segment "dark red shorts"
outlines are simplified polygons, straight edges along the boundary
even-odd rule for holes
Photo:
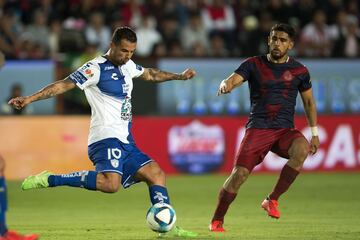
[[[288,151],[294,139],[299,138],[305,138],[303,134],[299,131],[295,129],[262,129],[250,128],[246,130],[245,135],[241,143],[240,148],[236,156],[235,161],[235,166],[242,166],[246,168],[251,172],[255,166],[261,163],[269,151],[273,152],[281,157],[289,159]]]

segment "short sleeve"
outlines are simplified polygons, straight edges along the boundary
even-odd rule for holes
[[[91,62],[87,62],[86,64],[76,70],[76,71],[69,75],[69,79],[70,79],[82,90],[90,86],[95,85],[99,82],[100,73],[100,69],[98,65]]]
[[[142,75],[144,71],[144,68],[141,66],[136,64],[131,60],[130,59],[127,63],[127,68],[132,78],[136,78]]]
[[[236,73],[240,75],[244,78],[244,81],[248,81],[250,79],[251,69],[251,64],[252,66],[250,59],[246,59],[245,61],[241,63],[241,65],[235,70],[235,74]]]
[[[302,92],[307,90],[311,88],[312,86],[310,75],[308,70],[306,68],[306,72],[304,74],[300,75],[300,83],[298,87],[299,91]]]

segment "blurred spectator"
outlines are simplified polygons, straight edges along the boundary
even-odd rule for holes
[[[207,34],[203,24],[202,19],[199,12],[198,11],[194,11],[190,13],[190,16],[188,24],[182,29],[181,33],[181,37],[182,45],[185,51],[189,54],[194,50],[194,46],[197,45],[197,48],[208,49],[209,45]]]
[[[33,60],[40,59],[45,59],[48,57],[44,47],[42,46],[38,43],[34,42],[32,38],[25,34],[20,38],[20,45],[17,51],[17,58],[20,59],[35,59]]]
[[[244,32],[243,26],[244,18],[251,16],[255,18],[257,20],[256,16],[255,15],[254,10],[251,5],[250,2],[250,0],[237,0],[239,1],[235,1],[233,7],[232,5],[235,14],[236,22],[236,27],[239,34],[240,34],[243,32]]]
[[[152,50],[151,53],[151,57],[158,58],[166,57],[167,55],[167,48],[164,42],[160,42],[154,45]]]
[[[160,32],[162,36],[162,39],[166,45],[168,51],[170,48],[171,43],[175,41],[178,41],[180,37],[179,34],[179,27],[175,16],[174,16],[170,14],[166,16],[165,16],[160,23]]]
[[[49,49],[49,40],[48,42],[49,36],[49,30],[47,24],[47,17],[42,10],[39,9],[34,12],[32,24],[29,25],[26,30],[25,34],[29,35],[28,36],[29,41],[35,43],[33,44],[42,48],[46,51]]]
[[[61,21],[58,19],[53,19],[50,23],[50,29],[48,41],[49,49],[49,53],[51,58],[56,60],[60,48],[59,47],[59,41],[61,33],[62,26],[61,25]]]
[[[106,25],[110,25],[113,20],[119,16],[121,16],[120,11],[120,1],[116,0],[104,0],[103,4],[100,10],[100,11],[105,17],[105,21]]]
[[[243,56],[249,57],[250,56],[254,56],[262,54],[265,54],[268,50],[268,45],[267,43],[270,30],[273,24],[272,16],[266,12],[262,12],[260,16],[259,27],[249,31],[245,40],[244,45],[242,52]],[[247,26],[246,29],[252,29],[251,23],[247,23],[251,26]],[[245,23],[244,24],[246,27]]]
[[[171,55],[202,56],[209,55],[210,39],[216,40],[220,36],[223,40],[227,55],[233,57],[261,54],[266,46],[261,32],[267,30],[266,23],[262,20],[264,13],[271,16],[272,21],[287,22],[296,27],[301,37],[298,47],[292,54],[309,57],[325,57],[332,56],[331,51],[334,43],[342,33],[342,38],[346,35],[344,31],[348,27],[344,20],[346,15],[353,15],[360,21],[359,4],[358,0],[258,0],[176,0],[172,1],[160,0],[66,0],[62,1],[44,0],[21,1],[17,0],[5,1],[0,1],[0,49],[8,58],[19,59],[44,59],[48,58],[57,59],[64,52],[72,54],[79,54],[86,46],[84,39],[93,45],[97,45],[100,51],[105,52],[111,35],[111,30],[117,27],[127,25],[134,27],[139,35],[145,34],[139,40],[146,39],[148,44],[141,44],[145,50],[139,49],[136,54],[145,57],[153,54],[153,49],[159,49],[160,55],[165,52]],[[148,15],[156,19],[157,27],[151,26]],[[162,44],[153,45],[161,41],[166,44],[166,51],[162,51]],[[339,40],[333,53],[338,56]],[[179,40],[182,49],[178,48]],[[161,33],[161,40],[157,37]],[[314,19],[323,19],[319,21]]]
[[[136,29],[136,28],[141,26],[143,16],[146,14],[146,10],[144,5],[140,4],[140,0],[124,0],[125,3],[121,6],[121,14],[124,20],[125,24],[125,25],[130,26]],[[155,9],[155,11],[162,11],[159,9]]]
[[[217,34],[216,38],[220,36],[224,39],[227,48],[232,50],[235,45],[235,28],[236,30],[235,21],[235,16],[232,8],[230,5],[226,4],[224,0],[211,0],[210,2],[211,4],[205,6],[202,11],[202,16],[204,24],[210,36],[213,34]]]
[[[23,109],[16,109],[11,107],[8,103],[9,100],[15,97],[19,97],[23,95],[22,90],[22,88],[20,84],[14,84],[11,89],[11,93],[6,102],[2,103],[1,109],[3,114],[11,114],[16,115],[29,114],[33,112],[33,111],[32,107],[27,107]]]
[[[90,15],[89,25],[86,27],[85,32],[85,36],[88,43],[97,45],[98,46],[98,50],[102,52],[106,52],[108,50],[108,46],[111,39],[111,32],[109,28],[110,27],[105,26],[104,23],[104,19],[103,15],[99,12],[95,12]]]
[[[292,15],[299,19],[301,28],[302,28],[312,20],[313,16],[314,13],[316,9],[316,5],[314,0],[300,0],[297,2],[292,6]]]
[[[266,11],[271,14],[274,21],[279,22],[287,23],[289,19],[289,10],[282,0],[269,0],[266,7]]]
[[[175,57],[173,58],[180,57],[184,57],[185,55],[180,42],[179,40],[175,40],[169,43],[168,54],[169,57]]]
[[[347,15],[346,11],[342,10],[341,10],[337,13],[336,18],[336,22],[330,27],[331,29],[331,35],[333,39],[337,39],[343,34],[346,32],[347,24]]]
[[[137,38],[138,38],[137,47],[135,54],[138,56],[143,57],[147,57],[150,55],[153,48],[155,44],[159,43],[162,39],[161,34],[157,31],[156,26],[156,22],[155,18],[149,15],[145,15],[142,20],[143,22],[140,27],[136,30]]]
[[[324,1],[323,4],[322,8],[325,11],[328,21],[327,23],[330,25],[334,24],[337,22],[337,18],[338,12],[342,10],[344,6],[343,5],[343,1],[341,0],[327,0],[329,1]]]
[[[19,21],[18,17],[16,16],[15,11],[14,9],[9,9],[5,10],[0,18],[0,51],[1,51],[9,58],[16,58],[17,56],[17,50],[20,44],[19,39],[20,33],[21,33],[23,29],[22,25]]]
[[[146,2],[146,7],[149,11],[148,15],[149,14],[150,14],[155,17],[157,23],[159,24],[160,22],[164,17],[167,13],[164,10],[164,8],[165,2],[169,2],[165,0],[149,0],[147,1]],[[161,8],[161,12],[160,10]]]
[[[111,29],[112,33],[117,27],[125,26],[124,20],[119,12],[115,13],[114,13],[111,18],[110,27],[111,25]]]
[[[347,28],[342,31],[341,31],[339,36],[335,42],[333,53],[334,58],[335,57],[346,57],[351,58],[360,56],[360,34],[358,28],[358,19],[353,15],[348,15],[346,21],[346,27]]]
[[[360,20],[359,3],[357,0],[349,0],[347,3],[346,7],[347,11],[347,13],[355,16]]]
[[[209,56],[212,57],[219,58],[228,57],[229,55],[229,53],[225,46],[225,43],[221,35],[215,34],[213,34],[210,39],[210,45]]]
[[[333,42],[332,44],[331,28],[326,24],[326,16],[323,10],[317,10],[314,14],[313,21],[306,25],[303,30],[301,34],[299,53],[303,56],[310,57],[329,57],[331,54]]]
[[[190,52],[187,53],[188,56],[197,57],[207,57],[208,55],[208,49],[205,49],[205,46],[200,42],[195,42],[191,47]]]

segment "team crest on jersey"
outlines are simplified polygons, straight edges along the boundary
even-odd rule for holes
[[[110,160],[111,165],[115,168],[118,168],[119,166],[119,160],[113,159]]]
[[[283,74],[283,79],[286,81],[291,81],[293,78],[294,77],[290,71],[285,71]]]

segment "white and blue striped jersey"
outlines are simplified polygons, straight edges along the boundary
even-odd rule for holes
[[[125,143],[133,142],[130,130],[132,118],[131,95],[133,87],[133,78],[139,77],[144,71],[143,67],[137,65],[131,60],[118,67],[102,56],[100,56],[86,63],[69,76],[69,77],[78,87],[84,91],[87,99],[91,107],[91,121],[88,141],[88,145],[107,138],[116,138]]]

